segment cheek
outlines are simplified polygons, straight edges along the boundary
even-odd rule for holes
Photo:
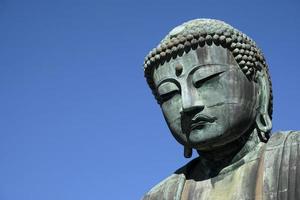
[[[165,118],[168,123],[171,123],[176,121],[181,118],[180,117],[181,106],[182,108],[181,102],[180,95],[176,95],[169,100],[163,103],[161,107]]]
[[[163,103],[161,107],[166,121],[171,132],[175,139],[181,144],[186,144],[186,136],[183,134],[181,126],[181,117],[180,113],[182,108],[181,98],[180,95],[176,95],[171,99],[170,100]]]
[[[226,84],[226,88],[229,88],[226,94],[226,99],[231,99],[236,104],[233,104],[232,112],[231,114],[243,119],[245,118],[250,119],[252,118],[254,113],[255,113],[256,108],[257,94],[258,92],[256,84],[253,82],[248,80],[244,75],[245,74],[237,74],[239,75],[234,75],[229,82],[223,84]]]
[[[222,116],[227,117],[225,126],[231,129],[225,132],[235,132],[232,134],[239,134],[244,132],[249,129],[253,122],[255,118],[256,114],[256,108],[257,94],[258,92],[256,84],[254,82],[250,81],[242,74],[235,74],[226,78],[231,81],[221,81],[222,87],[226,89],[223,96],[224,101],[227,102],[223,109],[224,114]]]
[[[248,80],[245,75],[234,70],[219,78],[219,80],[201,89],[201,96],[205,105],[208,113],[218,118],[216,128],[221,129],[219,134],[238,134],[242,133],[250,127],[256,115],[256,101],[258,92],[257,87],[255,83]]]

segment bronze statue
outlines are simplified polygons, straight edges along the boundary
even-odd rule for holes
[[[270,134],[272,126],[272,93],[271,82],[266,61],[261,51],[252,39],[231,26],[219,20],[205,19],[196,19],[185,23],[173,29],[160,43],[157,48],[153,49],[146,58],[144,65],[145,76],[150,87],[161,108],[166,121],[172,134],[179,143],[183,145],[185,157],[191,157],[193,149],[197,151],[199,156],[154,187],[142,198],[146,200],[179,200],[192,199],[213,200],[220,199],[224,200],[265,199],[300,199],[300,160],[298,154],[300,154],[300,133],[295,131],[280,132],[275,134]]]

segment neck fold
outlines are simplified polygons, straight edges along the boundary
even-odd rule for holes
[[[241,137],[238,139],[217,149],[216,149],[209,151],[197,151],[200,155],[200,160],[202,164],[202,167],[206,168],[210,173],[213,177],[214,174],[218,174],[221,170],[231,165],[234,166],[236,165],[234,164],[240,161],[247,155],[253,151],[259,150],[260,144],[263,144],[262,143],[258,136],[257,131],[255,128],[249,133],[245,134]]]

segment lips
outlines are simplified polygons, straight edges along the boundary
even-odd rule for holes
[[[216,117],[212,117],[204,114],[199,113],[195,115],[191,120],[190,126],[190,130],[199,129],[203,127],[204,125],[209,124],[215,122],[217,118]]]

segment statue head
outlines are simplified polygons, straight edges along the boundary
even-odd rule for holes
[[[272,91],[268,68],[261,50],[257,47],[254,41],[244,34],[222,21],[209,19],[197,19],[185,23],[173,29],[160,43],[157,48],[153,49],[145,59],[144,68],[146,79],[155,97],[160,105],[169,128],[176,140],[187,148],[186,157],[190,156],[189,149],[205,150],[212,149],[228,144],[238,139],[250,131],[256,130],[261,140],[266,142],[272,127],[271,119],[272,111]]]

